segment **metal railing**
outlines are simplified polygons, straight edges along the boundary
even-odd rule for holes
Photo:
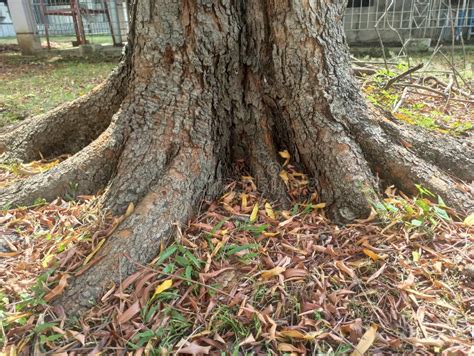
[[[378,40],[377,29],[385,42],[394,42],[399,40],[400,36],[405,40],[413,38],[430,38],[434,40],[450,41],[454,38],[457,42],[462,38],[468,40],[474,35],[474,0],[350,0],[343,20],[347,38],[350,43],[359,42],[369,42]]]
[[[34,14],[37,25],[37,30],[40,36],[46,40],[48,48],[51,48],[51,41],[53,44],[64,43],[69,43],[74,46],[87,43],[112,44],[118,46],[122,45],[126,41],[126,37],[128,30],[128,14],[125,0],[31,0]]]

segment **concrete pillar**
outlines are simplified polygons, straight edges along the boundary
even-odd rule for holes
[[[39,37],[37,34],[36,23],[34,18],[32,6],[30,0],[15,0],[8,3],[8,4],[13,24],[16,34],[18,44],[21,50],[22,54],[27,55],[33,54],[41,49],[41,42]]]

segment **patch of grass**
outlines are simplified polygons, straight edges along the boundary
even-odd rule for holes
[[[451,93],[450,100],[442,96],[443,89],[433,85],[432,79],[427,79],[426,83],[420,84],[438,90],[438,94],[429,93],[423,90],[411,89],[405,93],[401,102],[403,87],[403,79],[388,89],[384,88],[386,83],[392,78],[408,69],[408,64],[403,62],[395,63],[400,60],[393,58],[388,70],[384,68],[380,69],[368,79],[364,79],[362,89],[368,101],[382,108],[387,111],[392,112],[398,103],[399,107],[392,113],[395,118],[406,123],[454,136],[466,135],[473,128],[472,113],[472,106],[458,99],[466,100],[464,97],[452,98],[457,94]],[[449,76],[452,70],[450,66],[442,56],[435,56],[427,68],[431,72],[423,73],[423,69],[415,74],[411,81],[416,85],[415,80],[432,76],[445,83],[449,81]],[[455,54],[454,59],[457,70],[465,80],[458,79],[462,90],[469,93],[469,89],[464,84],[473,79],[472,54],[472,49],[467,51],[465,59],[460,51]],[[429,56],[425,54],[417,54],[410,58],[410,67],[423,62],[427,65]],[[382,59],[366,57],[361,60],[382,63]]]
[[[427,233],[432,234],[435,227],[441,222],[451,222],[452,220],[448,213],[449,209],[445,204],[441,197],[435,195],[427,189],[421,186],[417,185],[419,194],[412,198],[398,196],[389,188],[385,193],[389,196],[383,202],[375,206],[375,208],[382,219],[392,224],[399,223],[405,224],[410,230],[419,229]],[[436,198],[437,202],[433,202]]]
[[[23,119],[27,117],[43,113],[63,103],[71,101],[87,93],[104,80],[114,67],[116,63],[83,58],[79,59],[43,58],[29,58],[23,57],[18,53],[8,53],[0,55],[0,66],[3,70],[0,76],[2,83],[0,87],[0,127]]]
[[[449,116],[437,110],[427,110],[426,104],[422,103],[405,103],[403,107],[399,108],[398,111],[392,114],[395,118],[406,123],[447,134],[457,136],[472,129],[472,122],[462,119]],[[373,85],[369,85],[364,88],[367,100],[374,104],[383,108],[389,112],[400,99],[400,94],[396,89],[392,88],[386,90],[378,88]]]
[[[17,36],[10,36],[8,37],[4,37],[0,38],[0,44],[3,45],[16,45],[18,43],[16,37]]]
[[[215,331],[222,335],[228,332],[232,332],[236,340],[242,340],[251,334],[253,330],[250,326],[255,326],[258,330],[258,320],[256,317],[253,324],[241,321],[237,315],[238,307],[228,307],[224,305],[220,305],[214,313],[215,317],[213,326]]]
[[[137,350],[153,340],[158,341],[158,345],[154,347],[157,353],[151,353],[158,355],[162,354],[161,351],[166,350],[171,351],[174,345],[182,338],[189,334],[193,324],[182,314],[172,308],[168,307],[163,310],[163,317],[169,318],[165,327],[159,328],[155,330],[148,329],[144,331],[137,333],[128,344],[132,349]]]

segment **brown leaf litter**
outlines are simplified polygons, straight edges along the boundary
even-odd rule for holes
[[[473,313],[474,287],[472,278],[463,272],[474,260],[473,228],[461,222],[438,219],[434,225],[427,222],[415,228],[400,221],[393,224],[382,223],[374,217],[343,227],[332,224],[324,215],[323,206],[314,195],[304,204],[297,204],[289,211],[282,210],[259,195],[251,177],[244,177],[239,181],[228,184],[225,195],[208,205],[208,209],[177,233],[174,242],[158,251],[156,259],[119,283],[110,286],[96,306],[76,321],[67,320],[63,308],[48,305],[67,287],[68,280],[88,266],[91,257],[102,245],[121,218],[114,218],[101,213],[95,197],[80,197],[77,202],[56,201],[34,207],[3,210],[0,219],[0,336],[2,352],[8,355],[46,353],[75,355],[114,354],[152,355],[166,353],[195,355],[246,352],[257,354],[309,354],[316,351],[324,353],[381,354],[468,354],[473,346]],[[299,184],[300,176],[294,177],[291,166],[286,168],[290,190],[295,194],[312,195]],[[397,204],[393,195],[388,198],[392,204]]]

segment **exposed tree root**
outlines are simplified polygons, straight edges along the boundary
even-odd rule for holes
[[[377,181],[372,174],[368,164],[357,142],[348,136],[343,127],[337,124],[331,127],[320,123],[317,131],[307,137],[308,130],[306,126],[304,132],[295,130],[295,142],[298,156],[308,171],[312,173],[317,183],[322,199],[328,206],[330,214],[334,219],[340,222],[347,222],[361,216],[368,216],[372,204],[379,202]]]
[[[196,154],[203,154],[192,149],[183,149],[172,161],[162,175],[138,204],[133,213],[120,225],[94,259],[90,263],[90,268],[84,273],[75,278],[65,293],[55,304],[63,306],[68,314],[77,314],[91,307],[102,293],[114,283],[118,282],[135,271],[139,264],[145,263],[155,257],[160,248],[172,235],[176,230],[176,225],[184,224],[190,218],[205,195],[220,188],[220,184],[214,175],[214,167],[206,162],[195,160]],[[197,174],[187,174],[193,171]]]
[[[54,157],[63,154],[74,154],[98,137],[109,125],[113,115],[117,112],[127,92],[127,79],[128,68],[122,63],[109,77],[104,83],[95,88],[92,92],[69,103],[63,105],[45,114],[29,118],[18,125],[0,133],[0,158],[5,161],[15,159],[23,161],[31,161],[37,159]]]
[[[455,138],[451,136],[433,132],[416,126],[411,126],[401,123],[396,123],[385,120],[378,120],[381,126],[394,142],[398,142],[411,151],[415,153],[420,157],[462,180],[469,182],[474,180],[474,145],[472,141],[462,138]]]
[[[380,177],[394,184],[405,192],[412,194],[417,194],[416,184],[418,184],[443,198],[447,205],[455,209],[460,212],[470,212],[474,207],[474,201],[468,191],[459,189],[458,184],[450,177],[437,167],[425,161],[403,147],[398,146],[394,146],[389,148],[381,149],[376,157],[374,157],[374,166]]]
[[[439,168],[433,157],[439,156],[441,161],[439,167],[449,167],[447,160],[453,152],[459,152],[461,159],[453,158],[453,171],[460,171],[463,178],[472,179],[472,172],[465,172],[462,167],[462,158],[468,167],[472,162],[472,153],[462,152],[462,143],[454,139],[445,138],[445,142],[451,145],[446,147],[446,153],[441,152],[440,144],[436,143],[432,146],[420,143],[422,133],[418,130],[413,134],[409,134],[404,127],[401,136],[394,134],[399,129],[388,124],[381,125],[379,120],[374,120],[373,111],[370,115],[370,108],[362,111],[354,111],[355,120],[349,120],[352,132],[356,135],[357,141],[361,146],[365,156],[371,164],[372,170],[385,180],[395,185],[405,192],[413,194],[417,193],[416,183],[422,186],[443,198],[447,205],[464,212],[470,212],[474,207],[474,199],[466,189],[460,189],[462,185],[458,183],[444,171]],[[412,138],[413,146],[403,140]],[[426,133],[429,139],[436,136],[430,133]],[[415,144],[419,145],[415,151],[411,149]],[[421,147],[426,148],[423,153]],[[426,157],[431,158],[425,161]]]
[[[121,149],[123,140],[122,130],[117,129],[124,119],[119,113],[114,121],[108,129],[102,133],[99,137],[78,153],[49,170],[40,174],[6,187],[0,193],[0,206],[11,205],[29,205],[39,198],[43,198],[50,201],[58,197],[63,197],[70,195],[94,194],[100,189],[106,186],[115,169]]]

